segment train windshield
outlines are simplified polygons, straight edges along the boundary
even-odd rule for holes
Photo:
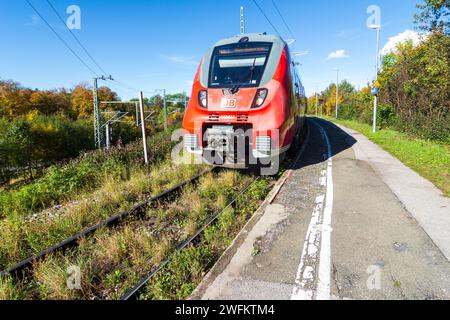
[[[218,47],[214,51],[212,58],[209,83],[209,87],[214,88],[252,87],[258,87],[264,73],[270,53],[272,47],[272,43],[255,43],[247,42]]]

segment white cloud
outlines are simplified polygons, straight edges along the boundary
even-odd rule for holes
[[[33,15],[29,18],[31,18],[31,21],[27,23],[25,23],[25,26],[34,26],[39,24],[41,20],[40,19],[37,15]]]
[[[171,55],[161,55],[161,58],[170,62],[178,64],[191,65],[196,65],[200,62],[199,61],[195,56],[189,56]]]
[[[414,46],[416,46],[421,43],[424,39],[424,36],[414,31],[410,30],[405,30],[405,31],[395,36],[389,38],[388,42],[386,44],[381,51],[381,55],[386,55],[397,51],[397,45],[405,42],[409,40],[411,40],[412,41]]]
[[[337,59],[349,58],[350,56],[345,52],[346,51],[342,49],[331,53],[328,56],[328,60]]]

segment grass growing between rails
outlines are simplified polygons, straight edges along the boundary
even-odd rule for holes
[[[253,176],[233,171],[222,171],[216,174],[209,174],[201,178],[196,186],[186,187],[177,199],[162,203],[148,209],[145,216],[132,218],[122,225],[111,229],[105,229],[86,239],[82,240],[79,247],[51,255],[34,266],[34,273],[31,279],[16,282],[4,277],[0,283],[0,299],[119,299],[144,276],[168,256],[174,253],[176,246],[194,234],[211,217],[225,208],[254,178]],[[174,255],[172,262],[155,280],[146,290],[141,298],[152,299],[165,299],[186,298],[195,288],[209,269],[221,255],[267,194],[272,182],[272,178],[262,178],[247,191],[236,205],[225,210],[217,222],[208,228],[199,242]],[[70,266],[78,266],[81,271],[81,290],[70,290],[67,286],[67,271]]]
[[[169,159],[150,168],[138,167],[132,169],[127,180],[117,180],[113,178],[106,180],[98,190],[84,195],[75,202],[52,215],[44,215],[31,219],[24,219],[19,216],[12,216],[0,221],[0,234],[2,238],[0,245],[0,270],[17,263],[22,260],[47,248],[55,245],[89,227],[122,211],[130,209],[138,202],[142,201],[147,197],[156,195],[163,191],[176,185],[205,170],[205,166],[174,166]]]
[[[418,139],[414,139],[403,133],[388,129],[381,130],[374,134],[371,126],[354,121],[346,120],[338,120],[326,117],[324,119],[335,122],[344,126],[355,130],[363,134],[372,141],[397,158],[409,167],[425,178],[429,180],[442,190],[447,197],[450,197],[450,146],[446,144]]]
[[[168,265],[149,282],[139,297],[140,300],[183,300],[188,298],[201,282],[206,275],[229,246],[257,209],[270,190],[271,184],[271,179],[265,178],[258,181],[250,187],[248,191],[238,200],[235,206],[225,209],[223,213],[219,216],[217,222],[206,229],[200,239],[199,243],[191,244],[183,250],[175,253]]]

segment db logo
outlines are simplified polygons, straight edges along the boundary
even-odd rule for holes
[[[221,108],[236,108],[236,104],[237,100],[236,99],[222,98],[221,103]]]

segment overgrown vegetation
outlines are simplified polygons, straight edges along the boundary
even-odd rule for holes
[[[85,193],[79,197],[74,202],[68,203],[59,208],[53,208],[23,219],[19,214],[13,214],[0,221],[0,233],[2,237],[0,244],[0,269],[3,269],[60,242],[93,225],[122,211],[130,209],[134,205],[148,197],[153,196],[187,179],[205,169],[201,166],[186,166],[178,167],[173,165],[169,159],[154,165],[150,170],[142,166],[137,166],[130,169],[127,179],[117,179],[111,177],[104,181],[97,190]]]
[[[431,33],[423,36],[423,41],[415,47],[411,41],[399,45],[396,51],[384,56],[382,70],[378,78],[381,85],[379,111],[377,116],[379,129],[391,128],[407,134],[414,138],[450,143],[450,45],[449,22],[445,19],[450,13],[450,3],[446,0],[427,0],[424,4],[418,6],[420,10],[416,18],[419,28]],[[349,120],[356,120],[363,123],[372,124],[373,120],[373,99],[370,86],[357,91],[349,82],[345,81],[339,85],[340,119]],[[329,116],[334,115],[335,107],[336,85],[332,84],[320,96],[321,103],[320,111]],[[310,106],[315,106],[315,97],[310,97],[309,102]],[[314,107],[309,111],[316,112]]]
[[[186,298],[195,288],[217,259],[227,247],[266,195],[272,182],[270,178],[261,179],[248,190],[235,206],[223,210],[229,201],[235,198],[240,191],[252,181],[253,177],[233,171],[223,171],[217,174],[210,174],[202,178],[197,186],[187,187],[176,201],[161,204],[148,210],[144,217],[131,219],[125,224],[114,229],[104,230],[82,241],[78,248],[52,255],[35,265],[33,278],[29,281],[12,282],[6,278],[0,285],[0,294],[7,298],[58,299],[118,299],[140,279],[168,256],[174,254],[168,268],[162,271],[146,289],[141,299],[163,299]],[[199,242],[178,253],[174,253],[175,247],[194,233],[213,215],[223,211],[218,221],[207,229]],[[81,290],[70,290],[67,286],[67,269],[71,266],[78,266],[82,273]]]
[[[175,253],[170,263],[158,274],[150,281],[139,298],[143,300],[149,299],[154,300],[182,300],[188,298],[190,294],[194,291],[215,263],[229,246],[238,233],[242,229],[259,205],[260,201],[264,199],[269,191],[270,183],[270,179],[262,179],[250,187],[250,188],[238,201],[235,207],[226,209],[219,217],[217,223],[211,226],[206,229],[200,243],[193,245],[182,251]]]
[[[63,166],[54,166],[48,169],[43,177],[16,190],[8,190],[0,191],[0,217],[9,216],[25,216],[36,211],[76,198],[80,193],[88,193],[96,189],[109,180],[118,181],[129,181],[131,171],[142,165],[142,146],[138,141],[123,148],[113,148],[108,151],[102,150],[94,151],[74,160]],[[149,159],[153,163],[163,159],[168,155],[174,145],[169,132],[155,134],[149,140]]]
[[[46,91],[32,90],[12,81],[0,81],[0,184],[7,184],[13,179],[25,177],[32,180],[36,175],[40,176],[46,167],[64,160],[74,158],[84,152],[95,149],[93,135],[93,98],[92,89],[86,84],[81,84],[70,90],[65,89]],[[126,111],[130,114],[120,123],[113,124],[112,144],[125,145],[135,140],[141,136],[140,128],[136,126],[134,105],[120,106],[120,111]],[[168,123],[170,127],[181,121],[183,113],[184,97],[180,94],[168,96]],[[152,135],[163,128],[163,99],[159,96],[155,96],[145,100],[156,114],[155,121],[149,125],[148,134]],[[99,101],[119,101],[117,94],[106,87],[100,87],[99,92]],[[104,111],[113,111],[115,106],[101,105]]]

